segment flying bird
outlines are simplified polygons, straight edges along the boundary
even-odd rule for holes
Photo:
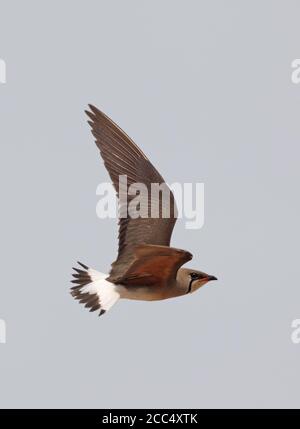
[[[95,141],[119,198],[120,190],[119,176],[127,176],[126,192],[131,184],[143,183],[150,192],[152,182],[168,187],[169,193],[170,216],[164,217],[165,201],[160,193],[158,198],[145,198],[139,203],[150,211],[157,209],[158,217],[139,217],[135,218],[123,215],[119,217],[119,242],[117,259],[112,264],[109,274],[101,273],[79,262],[79,267],[74,268],[71,292],[72,296],[92,311],[99,311],[100,316],[107,311],[120,299],[142,300],[147,301],[162,300],[188,294],[197,290],[208,282],[218,278],[201,271],[180,267],[193,258],[192,254],[187,251],[170,247],[171,236],[176,220],[176,205],[173,194],[158,171],[154,167],[146,156],[127,134],[102,112],[92,105],[88,105],[90,110],[86,111]],[[134,195],[127,195],[128,203],[133,199]]]

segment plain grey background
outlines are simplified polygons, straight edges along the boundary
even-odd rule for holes
[[[0,317],[7,322],[7,344],[0,344],[0,407],[300,407],[300,346],[291,342],[291,322],[300,317],[299,264],[299,188],[300,86],[291,82],[291,62],[300,56],[299,1],[175,0],[28,1],[0,1],[0,56],[7,62],[7,84],[0,84],[1,198],[1,266]],[[200,230],[185,230],[183,221],[178,221],[174,232],[172,245],[192,251],[194,259],[189,265],[217,275],[219,281],[181,299],[152,303],[123,301],[119,303],[104,317],[98,318],[78,305],[68,294],[71,268],[78,259],[105,273],[117,254],[117,226],[114,220],[99,220],[96,216],[96,185],[109,179],[93,142],[83,111],[88,103],[94,103],[116,121],[141,147],[168,182],[205,182],[205,226]]]

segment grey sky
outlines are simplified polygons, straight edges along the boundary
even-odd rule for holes
[[[300,86],[291,82],[291,62],[300,56],[299,1],[178,1],[172,0],[132,1],[0,1],[0,57],[7,63],[7,84],[0,84],[1,265],[0,316],[7,326],[7,344],[0,344],[0,407],[299,407],[300,345],[291,341],[291,322],[300,317],[299,260],[299,188]],[[96,217],[97,185],[108,178],[82,111],[92,102],[109,115],[135,140],[168,182],[205,182],[205,226],[200,230],[186,230],[182,219],[176,224],[172,244],[192,252],[195,258],[187,265],[214,274],[220,279],[190,296],[163,302],[120,302],[106,315],[100,319],[86,311],[69,296],[69,283],[72,266],[77,259],[105,273],[117,254],[117,226],[115,220],[100,220]]]

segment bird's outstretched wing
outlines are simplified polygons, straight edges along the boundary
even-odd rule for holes
[[[119,128],[110,118],[93,106],[89,105],[90,111],[86,111],[92,131],[108,172],[118,195],[120,194],[119,183],[119,175],[127,175],[127,185],[126,194],[130,184],[141,183],[145,185],[148,191],[148,197],[141,200],[141,207],[148,207],[148,218],[140,217],[134,219],[128,216],[128,212],[124,213],[124,207],[118,206],[122,215],[119,219],[119,244],[117,260],[112,265],[110,276],[111,282],[123,276],[134,259],[133,248],[141,244],[147,244],[169,246],[172,232],[176,221],[176,206],[173,194],[167,186],[164,180],[148,159],[128,135]],[[168,208],[164,207],[165,203],[161,191],[156,199],[151,198],[151,183],[157,183],[168,189],[170,195]],[[127,207],[136,195],[127,196]],[[151,217],[151,213],[158,213],[158,217]],[[169,218],[164,216],[169,210]]]

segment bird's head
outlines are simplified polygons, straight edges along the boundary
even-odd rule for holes
[[[183,268],[178,271],[178,275],[177,278],[180,284],[181,288],[184,288],[186,294],[187,293],[191,293],[197,290],[204,285],[210,281],[217,280],[215,276],[199,271],[191,269],[190,269]]]

